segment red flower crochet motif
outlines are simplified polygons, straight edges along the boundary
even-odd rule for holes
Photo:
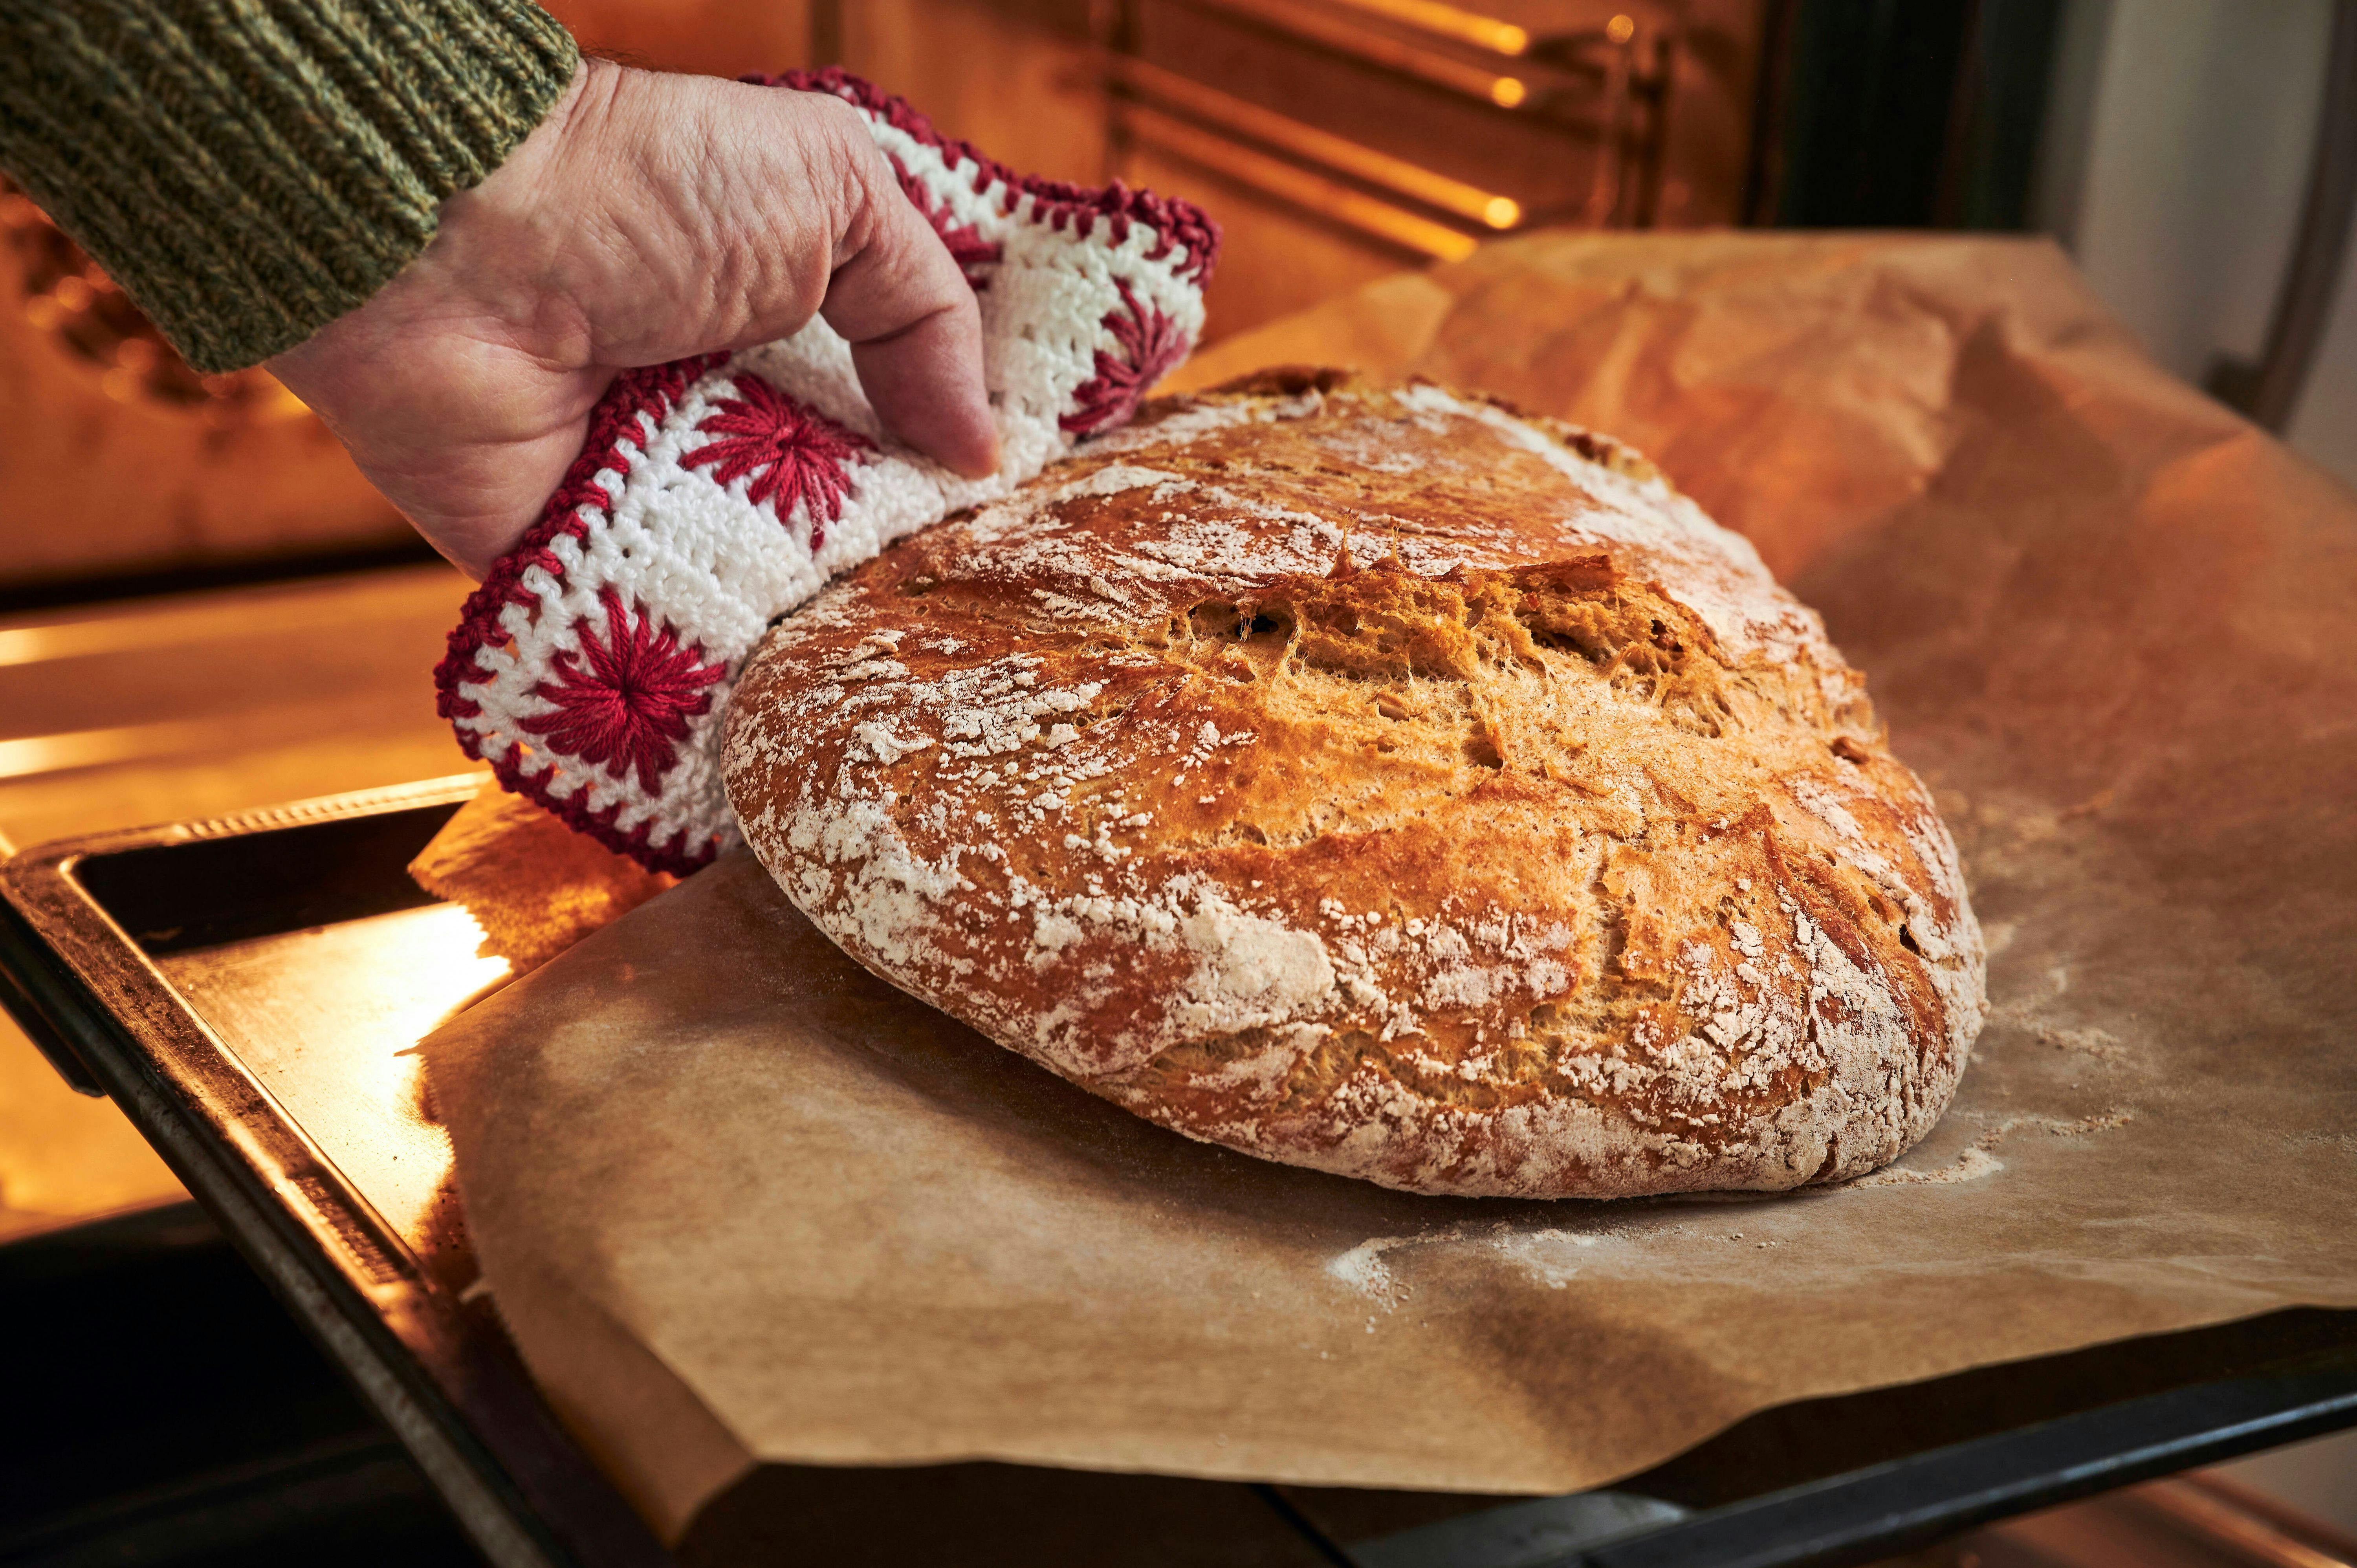
[[[1003,246],[982,237],[974,224],[957,224],[945,201],[940,200],[923,181],[905,167],[897,156],[888,154],[901,189],[942,241],[971,287],[979,292],[987,285],[988,269],[1003,258]]]
[[[682,646],[669,627],[657,625],[640,607],[635,618],[610,586],[600,591],[607,632],[602,642],[585,619],[578,629],[580,664],[572,652],[559,654],[551,662],[554,680],[537,683],[533,694],[554,704],[550,711],[518,725],[556,751],[579,757],[624,780],[635,772],[640,789],[651,796],[677,759],[678,744],[687,736],[689,718],[705,714],[712,699],[708,689],[726,676],[726,662],[702,663],[700,649]]]
[[[1188,346],[1184,333],[1163,311],[1149,303],[1141,303],[1125,279],[1115,278],[1123,306],[1107,314],[1101,324],[1114,334],[1120,355],[1100,349],[1095,355],[1095,375],[1075,392],[1075,409],[1060,417],[1060,428],[1076,435],[1090,435],[1128,419],[1147,390],[1185,357]]]
[[[875,450],[873,443],[797,403],[755,374],[737,372],[732,378],[738,397],[719,400],[717,412],[697,424],[697,432],[723,437],[681,457],[690,469],[717,464],[713,478],[723,485],[750,475],[747,496],[755,506],[768,502],[783,523],[798,506],[807,503],[811,525],[810,547],[814,553],[823,543],[825,525],[838,518],[849,489],[849,467]]]

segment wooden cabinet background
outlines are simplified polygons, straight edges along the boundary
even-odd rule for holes
[[[1683,227],[1739,219],[1764,0],[546,0],[588,49],[652,69],[737,75],[836,59],[921,106],[945,129],[1018,167],[1091,184],[1118,178],[1199,201],[1225,227],[1224,252],[1209,296],[1209,342],[1390,273],[1469,252],[1483,236],[1546,224]],[[157,394],[157,343],[121,328],[125,304],[91,274],[62,275],[56,239],[22,199],[0,196],[0,514],[9,519],[0,597],[39,583],[395,547],[410,536],[312,416],[258,371],[226,384],[220,398]]]

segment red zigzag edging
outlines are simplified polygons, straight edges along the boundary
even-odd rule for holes
[[[631,465],[621,446],[627,439],[634,449],[645,437],[641,417],[659,427],[687,387],[728,358],[717,352],[622,373],[593,410],[585,446],[544,509],[542,517],[468,599],[435,673],[438,714],[447,720],[480,716],[480,705],[459,692],[461,682],[489,678],[475,658],[481,650],[508,639],[498,618],[510,604],[537,605],[540,599],[522,583],[524,572],[540,565],[564,583],[565,564],[551,546],[559,536],[584,541],[590,528],[580,510],[606,512],[613,499],[594,476],[606,469],[628,472]],[[576,830],[653,869],[683,875],[708,862],[717,851],[715,843],[691,854],[683,844],[659,845],[652,842],[652,820],[626,833],[616,827],[622,801],[600,811],[590,809],[588,785],[560,800],[549,790],[554,767],[528,776],[515,760],[522,738],[512,736],[510,753],[490,764],[502,787],[534,800]],[[470,730],[457,728],[458,743],[469,757],[482,760],[481,742]]]
[[[1157,262],[1183,244],[1188,256],[1178,275],[1200,284],[1215,262],[1221,241],[1220,226],[1204,210],[1191,203],[1130,188],[1119,181],[1100,188],[1018,173],[979,152],[971,144],[941,135],[929,118],[905,102],[834,66],[818,70],[742,77],[747,83],[829,93],[851,102],[940,153],[952,172],[969,162],[975,166],[971,187],[979,195],[997,180],[1036,199],[1035,220],[1045,220],[1055,232],[1074,225],[1078,238],[1087,240],[1101,219],[1110,224],[1114,243],[1125,242],[1133,222],[1155,231],[1159,242],[1143,259]]]

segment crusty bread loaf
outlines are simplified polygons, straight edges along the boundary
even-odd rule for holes
[[[1887,750],[1857,675],[1740,538],[1717,527],[1641,459],[1603,437],[1423,383],[1387,390],[1301,371],[1151,406],[1129,431],[1092,443],[1010,499],[905,541],[780,624],[749,662],[728,716],[726,781],[744,834],[795,905],[866,967],[1037,1061],[1158,1123],[1248,1153],[1433,1194],[1604,1197],[1711,1188],[1776,1189],[1857,1176],[1906,1149],[1945,1108],[1983,1015],[1983,951],[1950,840],[1923,786]]]

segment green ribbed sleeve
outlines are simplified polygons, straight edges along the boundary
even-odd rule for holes
[[[579,55],[565,28],[526,0],[0,0],[0,170],[7,173],[126,290],[192,365],[207,373],[242,368],[291,347],[372,295],[433,238],[438,202],[486,177],[541,121],[574,77]]]

